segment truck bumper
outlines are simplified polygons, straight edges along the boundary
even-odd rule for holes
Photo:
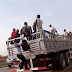
[[[9,63],[6,62],[7,65],[13,65],[13,62],[9,62]]]

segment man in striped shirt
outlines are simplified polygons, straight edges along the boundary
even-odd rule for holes
[[[36,32],[44,31],[43,30],[42,25],[43,21],[40,19],[40,15],[37,15],[37,17],[33,24],[34,25],[36,25]]]

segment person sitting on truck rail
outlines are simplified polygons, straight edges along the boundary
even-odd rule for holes
[[[28,26],[27,22],[24,22],[24,25],[22,29],[21,30],[21,34],[24,34],[24,37],[29,37],[30,40],[32,31],[31,26]]]
[[[50,29],[50,35],[51,33],[54,39],[55,37],[55,33],[59,34],[58,33],[57,31],[54,27],[53,28],[51,24],[49,25]]]
[[[20,46],[21,45],[23,44],[22,40],[22,38],[18,44],[18,40],[15,39],[14,42],[14,46],[16,49],[16,53],[18,58],[22,60],[22,62],[20,64],[20,69],[23,69],[24,62],[25,64],[25,69],[28,69],[27,65],[27,61],[23,55],[22,56],[22,52]]]

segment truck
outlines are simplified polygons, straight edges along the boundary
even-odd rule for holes
[[[51,65],[56,69],[65,69],[67,65],[68,66],[70,64],[70,60],[72,47],[72,40],[70,39],[67,40],[66,38],[65,40],[63,35],[59,35],[54,38],[53,38],[51,34],[46,31],[44,31],[44,35],[40,32],[33,33],[31,36],[33,38],[30,40],[28,39],[27,41],[30,47],[30,50],[26,51],[23,51],[21,46],[22,53],[25,57],[27,61],[28,60],[29,67],[32,67],[27,70],[30,70],[34,72],[36,70],[40,70],[47,69],[49,64],[53,64]],[[17,39],[21,39],[21,38],[25,39],[25,37],[21,37],[17,38],[9,40],[6,41],[7,49],[8,53],[8,57],[10,58],[14,58],[18,59],[14,51],[14,48],[15,50],[13,43],[12,46],[9,42],[14,40]],[[21,70],[17,69],[19,70],[14,70],[15,72],[20,71],[28,71],[24,69]],[[13,72],[13,70],[10,71]]]

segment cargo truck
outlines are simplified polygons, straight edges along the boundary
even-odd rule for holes
[[[30,47],[30,50],[28,51],[23,51],[21,47],[22,53],[28,61],[30,60],[30,62],[28,62],[28,63],[31,68],[27,70],[33,70],[31,71],[38,70],[47,69],[49,64],[53,64],[51,65],[56,69],[65,69],[67,65],[68,66],[70,64],[70,60],[71,54],[70,55],[72,48],[72,40],[65,40],[63,35],[59,35],[54,38],[53,38],[51,34],[46,31],[44,31],[44,35],[41,34],[41,32],[34,33],[31,35],[32,39],[31,40],[27,40],[28,43]],[[10,41],[14,41],[13,40],[22,38],[25,39],[24,37],[20,37],[18,38],[17,38],[9,40],[6,41],[8,53],[8,57],[10,58],[14,58],[18,59],[14,51],[15,47],[14,49],[14,45],[12,45],[11,46]],[[14,71],[17,72],[18,70],[21,71],[27,71],[25,69],[19,70],[20,69]],[[14,70],[10,71],[13,72],[13,71]]]

